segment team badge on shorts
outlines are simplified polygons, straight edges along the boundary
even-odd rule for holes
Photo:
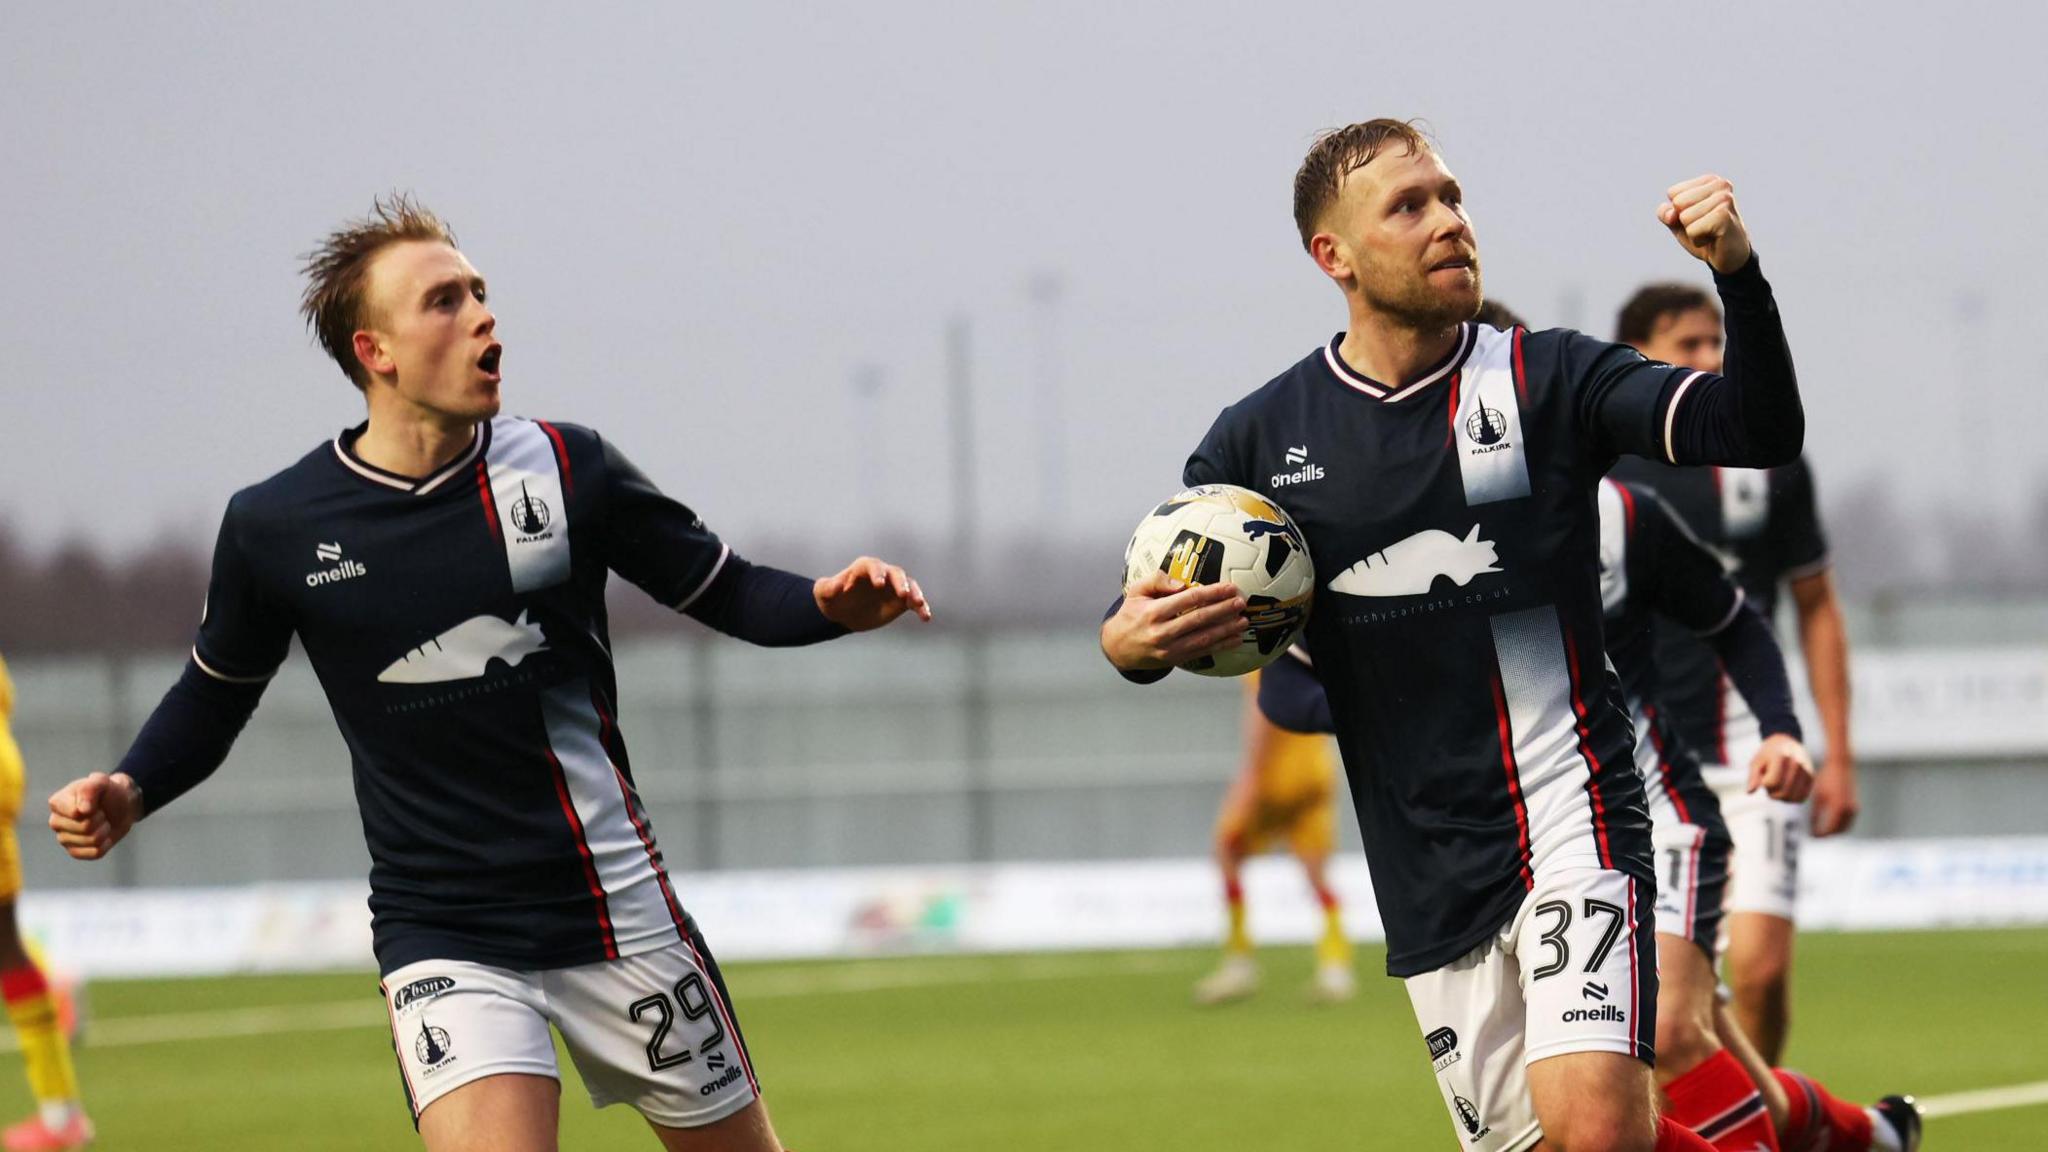
[[[449,1034],[445,1029],[429,1024],[423,1017],[418,1032],[413,1042],[414,1053],[421,1067],[423,1075],[433,1075],[455,1060]]]
[[[1483,1119],[1476,1105],[1463,1096],[1453,1094],[1454,1106],[1459,1122],[1468,1134],[1472,1143],[1491,1133],[1491,1128],[1483,1123]]]

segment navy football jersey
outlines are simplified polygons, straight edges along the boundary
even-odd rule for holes
[[[1766,621],[1773,620],[1781,583],[1822,572],[1829,566],[1828,547],[1818,516],[1812,475],[1804,459],[1779,468],[1675,467],[1660,460],[1623,460],[1614,471],[1616,478],[1653,488],[1722,560]],[[1725,675],[1712,650],[1684,629],[1662,621],[1657,628],[1664,697],[1681,736],[1704,756],[1718,764],[1743,761],[1759,739],[1757,719]]]
[[[1655,636],[1656,624],[1673,624],[1691,636],[1710,636],[1730,627],[1745,609],[1746,594],[1726,573],[1719,560],[1651,490],[1607,479],[1600,486],[1600,573],[1608,657],[1615,668],[1634,730],[1636,766],[1645,783],[1653,820],[1661,825],[1668,820],[1703,826],[1725,835],[1716,798],[1703,780],[1698,756],[1675,729],[1663,701],[1663,684]]]
[[[1283,505],[1303,530],[1319,584],[1305,636],[1329,698],[1389,942],[1388,970],[1397,977],[1435,969],[1466,953],[1512,917],[1537,873],[1578,866],[1613,868],[1650,880],[1649,820],[1618,683],[1604,656],[1596,485],[1620,453],[1686,456],[1672,441],[1680,407],[1720,388],[1720,379],[1649,362],[1631,350],[1566,330],[1530,332],[1466,324],[1450,357],[1414,382],[1390,388],[1353,371],[1340,357],[1342,334],[1222,414],[1186,465],[1186,483],[1234,483]]]
[[[610,445],[588,429],[503,416],[479,426],[471,448],[436,473],[418,481],[373,469],[349,451],[356,429],[231,499],[221,528],[194,663],[217,679],[252,683],[272,676],[296,634],[320,680],[348,749],[370,856],[374,945],[383,972],[427,958],[470,960],[518,969],[574,966],[660,947],[681,938],[683,916],[634,782],[619,723],[603,593],[610,570],[680,610],[707,587],[730,553],[688,508],[666,497]]]

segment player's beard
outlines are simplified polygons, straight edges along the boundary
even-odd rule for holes
[[[1483,303],[1483,286],[1477,253],[1470,255],[1472,280],[1469,291],[1463,288],[1447,290],[1430,283],[1430,271],[1394,270],[1381,265],[1369,268],[1361,280],[1361,294],[1375,310],[1406,327],[1419,330],[1440,329],[1473,319]]]

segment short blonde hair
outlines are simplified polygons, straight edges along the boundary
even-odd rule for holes
[[[347,222],[304,257],[303,271],[308,280],[299,309],[322,346],[359,390],[367,388],[368,373],[354,352],[354,333],[365,326],[368,270],[376,254],[394,244],[409,241],[439,241],[456,248],[455,235],[445,222],[404,192],[375,200],[368,216]]]

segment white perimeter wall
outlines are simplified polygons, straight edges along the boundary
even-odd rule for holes
[[[736,872],[677,876],[678,891],[720,958],[728,960],[873,956],[906,953],[1003,952],[1210,945],[1222,931],[1218,881],[1208,861],[1184,860]],[[60,968],[95,978],[372,968],[365,884],[321,882],[236,887],[28,892],[21,901],[21,917]],[[1802,921],[1820,930],[1920,929],[2048,924],[2048,837],[1818,842],[1803,847]],[[1246,874],[1253,935],[1263,943],[1307,942],[1320,928],[1297,867],[1284,858],[1261,858]],[[1354,855],[1341,858],[1332,869],[1354,938],[1378,941],[1382,933],[1364,860]]]

